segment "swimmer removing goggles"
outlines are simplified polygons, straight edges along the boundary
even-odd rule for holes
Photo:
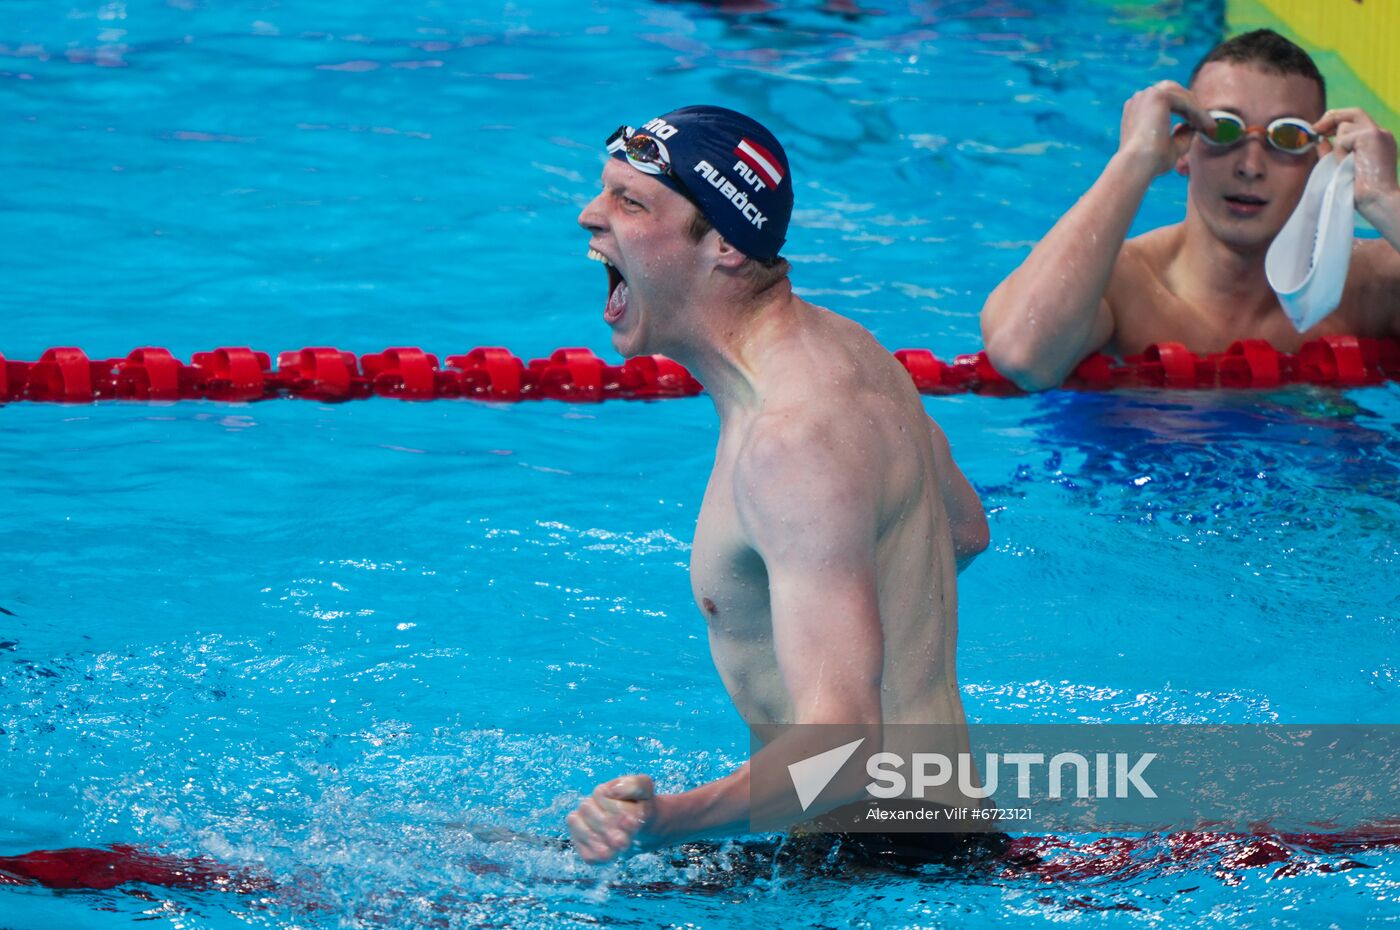
[[[1222,110],[1210,110],[1209,114],[1214,121],[1214,130],[1211,134],[1202,133],[1203,141],[1214,147],[1224,149],[1238,145],[1252,134],[1260,134],[1275,150],[1294,155],[1301,155],[1317,145],[1319,137],[1307,120],[1295,117],[1283,117],[1274,120],[1266,126],[1249,126],[1238,114]]]

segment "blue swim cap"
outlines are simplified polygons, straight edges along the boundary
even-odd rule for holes
[[[783,245],[794,202],[786,154],[775,136],[753,119],[728,109],[704,105],[683,107],[653,119],[634,130],[624,126],[608,140],[609,152],[692,200],[717,231],[744,254],[764,262],[776,258]]]

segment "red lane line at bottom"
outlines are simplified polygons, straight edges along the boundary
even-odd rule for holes
[[[1211,871],[1277,866],[1275,877],[1311,872],[1343,871],[1363,865],[1341,857],[1376,851],[1400,850],[1400,833],[1384,830],[1329,833],[1277,834],[1247,834],[1186,831],[1145,837],[1102,837],[1083,844],[1055,836],[1017,836],[999,858],[986,864],[1006,878],[1034,878],[1059,884],[1122,878],[1204,867]],[[214,890],[244,894],[277,891],[277,881],[248,869],[231,867],[207,857],[189,858],[167,855],[132,845],[120,844],[109,847],[42,850],[14,856],[0,856],[0,885],[35,885],[55,889],[107,890],[128,883],[194,890]],[[479,871],[493,871],[487,863]]]

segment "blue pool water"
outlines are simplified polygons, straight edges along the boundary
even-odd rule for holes
[[[767,876],[715,884],[653,855],[599,871],[548,844],[489,836],[482,827],[556,836],[579,793],[620,772],[646,771],[672,791],[724,774],[746,757],[749,738],[714,673],[685,572],[691,530],[713,450],[715,413],[705,398],[649,404],[314,403],[20,406],[0,408],[0,642],[0,853],[130,843],[177,857],[205,856],[273,878],[277,890],[241,894],[132,886],[99,892],[0,887],[0,927],[456,927],[629,927],[1118,925],[1353,926],[1394,915],[1400,864],[1393,852],[1331,857],[1300,853],[1300,875],[1212,859],[1069,884],[1009,876]],[[1183,74],[1220,33],[1216,5],[865,0],[855,15],[814,0],[743,13],[686,1],[377,4],[171,1],[56,4],[13,0],[0,6],[0,112],[7,130],[0,201],[0,352],[17,359],[73,343],[97,357],[162,344],[179,354],[240,343],[271,351],[330,343],[360,353],[407,344],[444,354],[496,343],[527,357],[572,344],[608,353],[603,279],[573,218],[596,189],[602,138],[614,128],[689,102],[715,101],[755,113],[787,143],[798,202],[788,252],[803,294],[863,322],[889,347],[926,346],[944,357],[977,348],[980,299],[1091,181],[1115,144],[1120,101],[1143,84]],[[961,579],[960,675],[970,719],[988,722],[1370,722],[1399,719],[1400,399],[1394,385],[1364,390],[927,399],[992,515],[993,547]],[[1185,187],[1173,177],[1156,186],[1137,222],[1144,229],[1180,215]]]

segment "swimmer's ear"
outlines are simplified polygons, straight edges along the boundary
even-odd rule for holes
[[[720,266],[732,269],[738,268],[747,260],[747,256],[717,233],[716,237],[718,242],[717,262]]]
[[[1190,172],[1187,155],[1194,141],[1195,131],[1188,125],[1183,123],[1176,126],[1173,134],[1172,143],[1176,157],[1175,162],[1175,172],[1184,177],[1189,177]]]

